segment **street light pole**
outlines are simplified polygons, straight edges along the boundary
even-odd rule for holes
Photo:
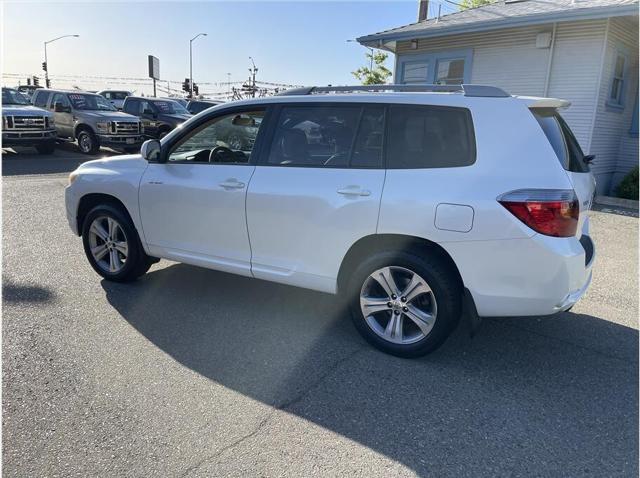
[[[190,81],[189,86],[190,90],[189,95],[190,98],[193,98],[193,85],[192,64],[192,44],[194,40],[201,36],[207,36],[207,33],[200,33],[193,37],[190,41]]]
[[[47,44],[48,44],[66,37],[78,37],[80,36],[76,34],[72,34],[70,35],[64,35],[45,42],[44,43],[44,62],[45,70],[44,68],[45,74],[45,87],[48,88],[49,84],[49,79],[48,74],[49,66],[47,56]]]

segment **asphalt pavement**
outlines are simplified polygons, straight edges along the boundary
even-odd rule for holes
[[[567,313],[552,317],[485,320],[473,339],[462,325],[438,351],[417,361],[394,358],[372,349],[359,337],[337,299],[329,295],[163,261],[132,285],[108,283],[95,274],[85,259],[80,238],[73,236],[66,224],[63,195],[67,173],[86,158],[67,146],[49,158],[24,152],[3,154],[3,395],[3,473],[5,477],[132,476],[427,476],[448,477],[543,476],[638,477],[638,218],[612,210],[591,212],[597,255],[593,283],[585,298]]]

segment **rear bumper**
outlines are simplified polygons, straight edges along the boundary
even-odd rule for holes
[[[479,317],[544,316],[567,310],[583,296],[591,283],[593,266],[595,259],[595,249],[589,235],[587,219],[583,232],[583,238],[556,238],[537,234],[527,239],[519,239],[495,241],[480,241],[442,244],[452,257],[459,269],[465,285],[473,298]]]
[[[53,142],[57,139],[57,134],[55,130],[48,130],[44,131],[40,130],[41,131],[2,131],[2,142],[3,146],[30,146]]]

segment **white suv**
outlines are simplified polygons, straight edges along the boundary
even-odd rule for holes
[[[346,296],[356,328],[376,347],[399,356],[418,356],[436,349],[454,329],[463,311],[474,317],[547,315],[570,309],[589,286],[594,255],[587,215],[596,186],[581,148],[557,110],[568,105],[565,100],[513,97],[498,88],[477,85],[417,86],[390,86],[305,88],[274,97],[219,105],[195,116],[161,140],[146,141],[140,154],[86,162],[71,174],[66,194],[66,210],[71,230],[83,238],[86,255],[93,268],[107,280],[131,281],[144,273],[160,258]]]

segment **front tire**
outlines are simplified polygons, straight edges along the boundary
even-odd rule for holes
[[[100,205],[93,208],[87,215],[83,223],[82,236],[85,253],[90,264],[97,273],[108,280],[118,282],[125,282],[134,280],[146,273],[152,263],[152,259],[145,254],[135,227],[129,217],[120,208],[109,205]]]
[[[83,129],[78,133],[77,138],[78,147],[82,153],[92,155],[97,154],[100,148],[99,143],[97,138],[93,132],[87,129]]]
[[[457,326],[461,314],[462,288],[456,275],[447,263],[437,256],[425,256],[409,251],[379,253],[369,258],[354,271],[348,284],[349,305],[354,326],[368,342],[377,348],[392,355],[409,358],[425,355],[437,349]]]

